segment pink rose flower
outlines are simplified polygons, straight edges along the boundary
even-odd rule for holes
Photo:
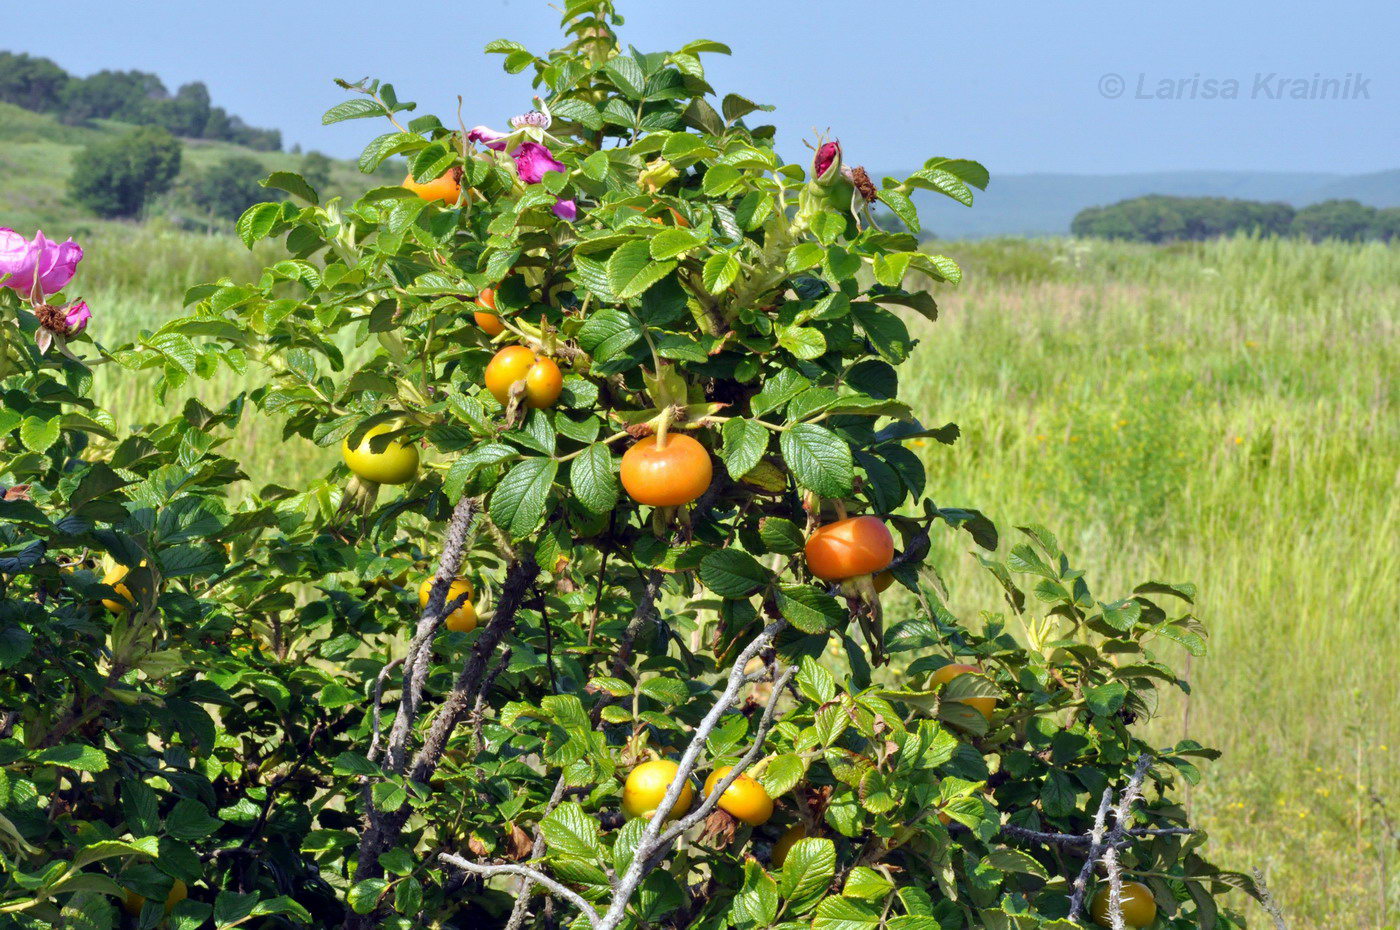
[[[518,175],[527,184],[539,183],[545,174],[554,171],[562,172],[567,170],[565,165],[554,158],[545,146],[536,142],[530,141],[522,144],[511,153],[515,161]]]
[[[33,292],[37,280],[41,294],[51,294],[59,291],[72,280],[83,254],[82,248],[71,239],[59,244],[49,239],[39,230],[32,241],[26,241],[23,236],[8,228],[0,228],[0,277],[6,276],[2,284],[26,295]]]
[[[80,301],[68,307],[64,319],[70,336],[78,335],[85,330],[92,317],[91,311],[85,301]]]

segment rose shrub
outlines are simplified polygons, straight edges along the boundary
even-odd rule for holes
[[[960,281],[955,261],[919,250],[916,188],[969,203],[989,179],[979,163],[942,157],[877,187],[835,140],[819,140],[806,166],[782,158],[759,104],[735,93],[714,101],[701,56],[728,51],[710,40],[651,55],[622,48],[608,0],[570,0],[563,14],[568,44],[542,57],[508,40],[489,44],[511,73],[531,73],[537,105],[502,132],[416,116],[388,84],[360,81],[325,120],[390,119],[359,160],[367,173],[392,156],[408,159],[409,180],[343,204],[284,171],[266,180],[291,198],[251,207],[237,225],[246,243],[277,236],[288,253],[255,280],[192,287],[186,315],[111,350],[92,341],[97,325],[41,324],[62,264],[81,251],[32,256],[23,237],[4,232],[0,378],[0,596],[0,926],[143,927],[809,927],[831,930],[1076,927],[1110,872],[1145,883],[1163,928],[1244,926],[1218,897],[1253,880],[1210,864],[1175,795],[1213,752],[1193,743],[1151,747],[1139,734],[1162,689],[1187,687],[1158,653],[1162,644],[1205,652],[1190,585],[1149,582],[1109,596],[1095,590],[1046,529],[1026,526],[1002,559],[997,528],[979,510],[939,505],[909,439],[957,440],[956,426],[926,427],[900,398],[900,370],[913,349],[906,316],[938,317],[928,286]],[[217,409],[191,399],[167,422],[128,428],[87,396],[98,362],[147,373],[164,397],[225,365],[262,383]],[[280,421],[285,441],[326,446],[328,473],[303,488],[272,484],[251,492],[219,445],[246,415]],[[967,533],[1004,602],[974,618],[954,615],[929,552],[933,533]],[[1099,804],[1127,788],[1126,818],[1105,820]],[[1106,847],[1089,840],[1096,816],[1120,834]],[[525,355],[492,376],[488,366],[506,349]]]

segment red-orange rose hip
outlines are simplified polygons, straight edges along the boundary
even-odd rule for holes
[[[883,571],[893,560],[894,552],[893,539],[884,521],[869,515],[848,518],[820,527],[812,533],[805,546],[805,555],[809,568],[816,577],[826,581],[839,581]]]

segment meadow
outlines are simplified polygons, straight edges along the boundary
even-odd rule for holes
[[[959,422],[964,432],[956,446],[918,445],[939,504],[981,508],[1014,540],[1014,525],[1036,521],[1050,528],[1108,601],[1146,577],[1199,584],[1198,613],[1213,633],[1210,655],[1191,663],[1192,697],[1167,699],[1150,725],[1164,741],[1188,737],[1225,750],[1224,759],[1208,765],[1189,802],[1226,866],[1262,870],[1295,929],[1400,927],[1396,824],[1400,824],[1400,691],[1394,674],[1400,659],[1400,553],[1396,499],[1400,436],[1396,389],[1400,246],[1236,239],[1162,247],[1067,240],[999,240],[935,244],[966,267],[965,284],[939,293],[943,319],[909,323],[922,340],[904,392],[927,423]],[[93,232],[81,282],[95,314],[93,333],[110,346],[175,314],[186,285],[223,276],[249,278],[260,262],[234,241],[162,230],[99,225]],[[336,454],[296,440],[284,445],[276,425],[253,416],[231,446],[253,479],[289,483],[332,466]],[[939,540],[940,567],[962,616],[1000,604],[990,579],[968,555],[965,535]],[[106,367],[98,373],[102,401],[132,425],[162,414],[147,384]],[[254,371],[244,381],[226,373],[198,390],[214,404],[257,382]],[[1251,920],[1267,927],[1267,915],[1251,906]]]

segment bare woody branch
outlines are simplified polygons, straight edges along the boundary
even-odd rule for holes
[[[479,500],[463,497],[456,505],[447,526],[438,567],[430,591],[428,602],[421,615],[405,656],[402,695],[389,738],[384,767],[394,773],[401,773],[407,756],[407,742],[417,717],[431,656],[430,644],[437,627],[447,613],[445,601],[452,582],[458,577],[469,529],[479,509]]]
[[[575,892],[540,871],[530,867],[516,864],[484,864],[471,861],[450,853],[439,854],[439,859],[445,863],[465,871],[488,877],[496,875],[513,875],[521,877],[526,882],[521,894],[528,897],[530,884],[539,884],[555,895],[571,903],[583,913],[594,927],[599,926],[599,915],[592,905]]]

